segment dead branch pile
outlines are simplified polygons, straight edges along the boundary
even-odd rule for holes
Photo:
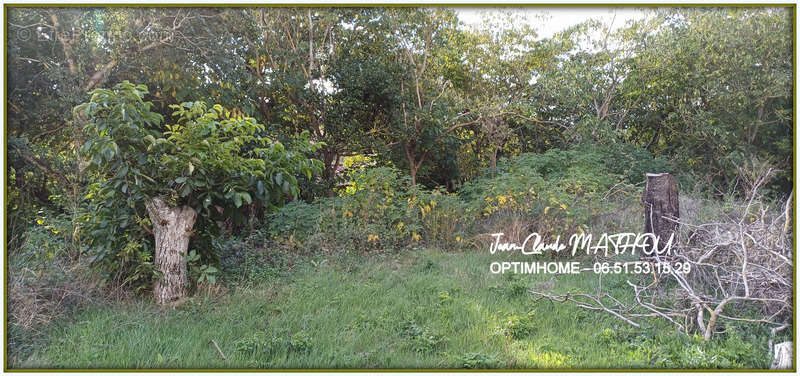
[[[680,240],[669,263],[684,262],[691,264],[691,272],[684,274],[671,270],[667,273],[654,274],[644,281],[626,281],[634,290],[635,302],[626,305],[599,288],[595,294],[570,294],[554,295],[532,290],[533,298],[572,303],[584,308],[609,313],[634,326],[640,326],[634,319],[645,317],[657,317],[667,320],[686,333],[697,332],[707,340],[724,329],[720,322],[750,322],[768,324],[772,329],[772,335],[788,327],[792,319],[793,264],[792,255],[792,211],[791,196],[779,207],[769,204],[758,192],[774,171],[768,168],[759,178],[747,181],[748,193],[743,201],[729,204],[717,214],[715,220],[702,223],[679,222]]]

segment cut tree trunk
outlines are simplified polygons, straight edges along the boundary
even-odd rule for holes
[[[153,290],[156,302],[160,304],[166,304],[186,297],[188,281],[187,264],[185,256],[188,250],[189,240],[193,233],[193,227],[197,214],[195,210],[188,206],[169,206],[160,196],[147,201],[146,205],[148,213],[153,225],[153,233],[155,237],[155,264],[157,269],[161,274],[156,281]]]
[[[793,369],[793,341],[788,341],[775,345],[774,352],[774,360],[770,368],[771,369]]]
[[[648,173],[646,176],[646,186],[644,190],[643,201],[645,208],[645,233],[650,233],[656,236],[657,242],[648,241],[645,247],[645,254],[654,255],[653,251],[664,251],[673,234],[677,236],[679,213],[679,205],[678,186],[676,178],[672,175],[668,173],[654,174]]]

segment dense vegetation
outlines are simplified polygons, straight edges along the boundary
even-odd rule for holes
[[[785,202],[793,187],[792,11],[788,9],[736,8],[658,8],[619,29],[591,20],[545,38],[537,37],[536,24],[517,19],[514,14],[487,16],[480,28],[464,25],[453,10],[440,8],[9,8],[6,204],[11,366],[114,367],[732,367],[768,367],[765,348],[770,328],[792,318],[785,310],[770,311],[770,320],[729,323],[710,344],[690,332],[662,334],[663,322],[633,330],[607,316],[594,332],[563,326],[557,315],[586,320],[593,314],[572,306],[532,305],[525,291],[534,285],[563,292],[593,288],[592,281],[517,280],[488,275],[484,256],[490,233],[501,230],[514,239],[533,231],[548,235],[588,232],[641,231],[641,192],[646,172],[674,172],[680,183],[687,221],[697,225],[736,212],[765,227],[771,239],[791,239],[789,209]],[[180,297],[195,295],[176,311],[161,310],[147,299],[169,284],[172,269],[179,270]],[[150,346],[143,342],[162,330],[182,334],[186,315],[199,318],[187,343]],[[170,231],[185,241],[170,267],[161,252]],[[230,362],[219,362],[214,352],[183,356],[212,338],[219,342]],[[119,318],[131,316],[125,344],[104,336]],[[181,231],[165,229],[158,210],[191,219]],[[210,339],[203,336],[205,326],[245,316],[243,326],[218,329]],[[610,363],[579,342],[607,345],[621,360]],[[628,300],[633,299],[623,279],[602,282]],[[386,293],[385,304],[362,305],[353,296],[369,300]],[[347,336],[341,353],[326,353],[339,336]],[[569,345],[553,331],[551,327],[576,336]],[[270,318],[268,325],[247,319],[252,314]],[[79,342],[77,357],[63,348]],[[325,312],[299,307],[297,298]],[[363,283],[352,295],[343,287]],[[70,324],[78,317],[92,327]]]

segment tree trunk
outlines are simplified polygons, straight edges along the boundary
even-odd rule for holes
[[[645,251],[651,255],[653,251],[663,251],[670,240],[671,236],[677,232],[678,225],[677,221],[680,217],[679,212],[678,184],[676,178],[669,173],[653,174],[648,173],[646,179],[647,179],[646,186],[644,190],[643,200],[645,208],[645,227],[644,232],[654,234],[658,240],[657,242],[648,241],[645,247]]]
[[[771,369],[793,369],[793,341],[788,341],[775,345],[774,352],[774,360],[770,368]]]
[[[188,250],[189,240],[193,233],[193,227],[197,215],[195,210],[189,206],[171,207],[162,198],[156,197],[146,202],[147,210],[153,225],[153,233],[155,237],[155,266],[161,274],[155,283],[153,290],[157,304],[169,303],[185,297],[187,295],[188,275],[185,256]]]
[[[414,154],[415,148],[412,148],[407,141],[404,145],[404,150],[409,166],[409,172],[411,180],[411,186],[416,185],[417,166],[416,161]]]
[[[491,172],[491,179],[494,179],[495,175],[496,168],[497,156],[498,151],[495,147],[490,156]]]

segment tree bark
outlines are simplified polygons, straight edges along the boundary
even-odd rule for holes
[[[408,142],[403,143],[404,150],[407,160],[409,164],[409,172],[411,180],[411,184],[412,186],[416,184],[417,166],[416,160],[414,156],[415,147],[411,147]]]
[[[677,220],[680,218],[679,211],[678,185],[675,177],[669,173],[653,174],[648,173],[646,178],[647,182],[644,191],[643,200],[645,208],[645,233],[650,233],[656,236],[658,240],[657,242],[647,242],[645,249],[646,252],[663,251],[670,240],[671,236],[677,232],[678,226]]]
[[[775,345],[774,352],[774,360],[770,368],[771,369],[793,369],[793,345],[792,341],[788,341]]]
[[[497,160],[497,155],[498,151],[496,147],[495,147],[490,156],[491,172],[491,179],[494,179],[495,175]]]
[[[156,281],[153,290],[155,299],[158,304],[166,304],[186,297],[188,281],[187,263],[185,258],[188,248],[190,238],[194,232],[193,227],[197,214],[193,208],[184,205],[176,207],[170,206],[159,196],[146,201],[146,207],[153,226],[153,233],[155,237],[155,266],[161,274]]]

